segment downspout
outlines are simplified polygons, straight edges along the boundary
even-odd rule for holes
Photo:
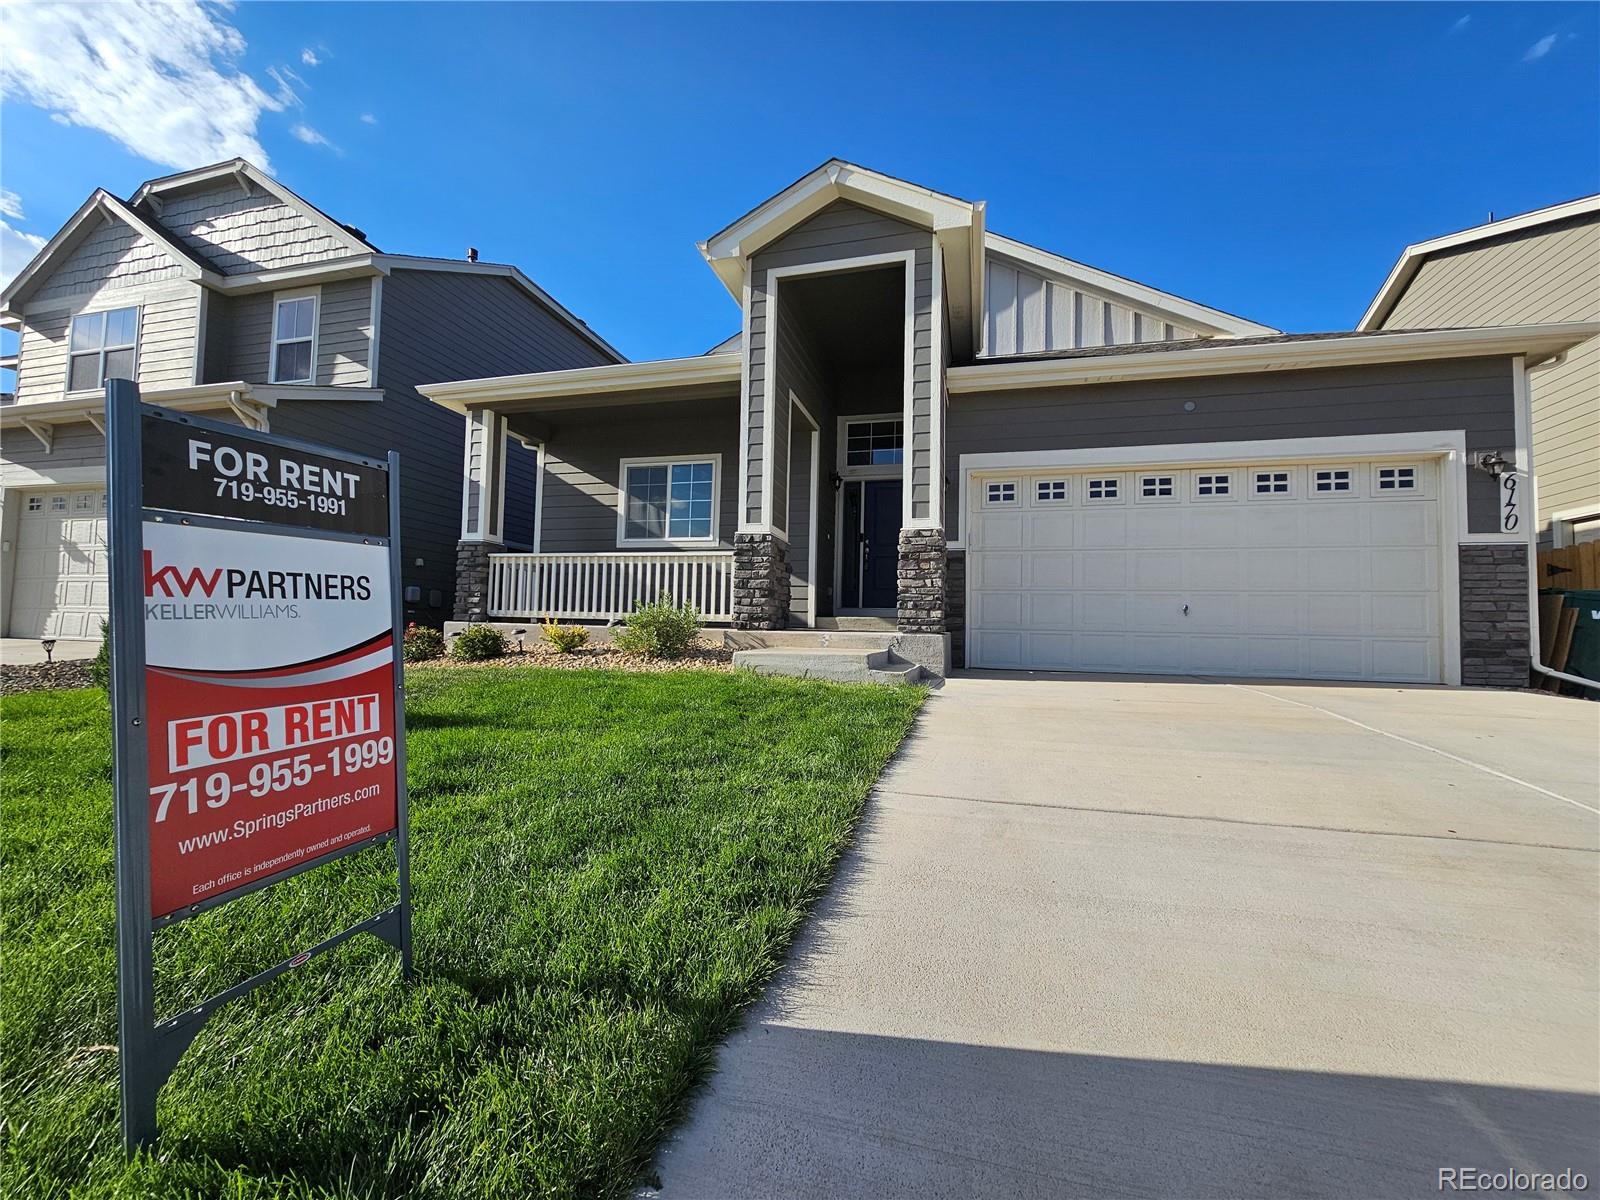
[[[1542,662],[1538,598],[1537,557],[1537,493],[1535,489],[1533,500],[1535,520],[1529,523],[1527,532],[1528,574],[1528,590],[1531,668],[1536,674],[1590,689],[1600,687],[1600,681],[1594,680],[1553,669]],[[1531,418],[1528,376],[1535,369],[1549,369],[1561,364],[1567,357],[1565,351],[1530,366],[1521,356],[1515,360],[1514,374],[1519,440],[1525,439],[1525,469],[1528,482],[1533,485]]]

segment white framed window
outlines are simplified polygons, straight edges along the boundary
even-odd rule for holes
[[[1096,503],[1121,503],[1123,499],[1122,477],[1115,475],[1102,475],[1085,477],[1085,502]]]
[[[1375,485],[1377,492],[1415,491],[1420,489],[1420,475],[1417,467],[1410,465],[1380,466],[1374,468]]]
[[[1233,475],[1229,472],[1206,471],[1194,473],[1194,494],[1197,499],[1209,499],[1228,498],[1233,495]]]
[[[67,511],[67,499],[65,495],[58,495],[50,496],[50,511],[53,513],[63,513]]]
[[[987,483],[985,489],[985,501],[986,505],[1003,506],[1015,505],[1018,500],[1018,486],[1017,481],[992,481]]]
[[[108,493],[102,490],[98,495],[98,510],[103,513],[108,511]]]
[[[102,387],[107,379],[136,379],[139,310],[136,306],[75,315],[70,322],[67,392],[96,390]]]
[[[1355,467],[1321,467],[1311,467],[1311,492],[1313,496],[1321,496],[1347,494],[1353,493],[1355,484]]]
[[[1061,504],[1070,502],[1070,481],[1064,477],[1054,479],[1039,479],[1034,481],[1034,501],[1040,504]]]
[[[1178,498],[1178,477],[1174,474],[1144,474],[1139,476],[1135,499],[1141,501],[1169,501]]]
[[[873,419],[847,422],[845,428],[845,466],[864,467],[896,465],[903,463],[904,451],[904,424],[902,419]]]
[[[622,460],[619,465],[618,546],[662,546],[715,544],[717,540],[721,455],[703,455]]]
[[[95,494],[91,492],[75,494],[73,498],[73,511],[81,513],[91,513],[95,511]]]
[[[1257,498],[1292,496],[1294,492],[1294,474],[1289,468],[1274,468],[1270,469],[1252,471],[1250,494]]]
[[[44,498],[37,495],[30,495],[27,499],[27,503],[26,507],[28,512],[39,512],[44,510]]]
[[[314,292],[275,297],[272,335],[270,380],[274,383],[311,383],[314,379],[318,299],[318,294]]]

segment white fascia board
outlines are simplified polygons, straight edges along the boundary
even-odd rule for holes
[[[1232,345],[1225,340],[1189,350],[1145,351],[1055,359],[1035,359],[949,368],[947,375],[951,394],[1168,378],[1174,378],[1508,354],[1523,354],[1536,363],[1600,334],[1600,322],[1569,322],[1556,324],[1426,331],[1408,331],[1307,341]]]
[[[276,407],[276,390],[240,381],[233,381],[171,388],[142,389],[141,401],[181,411],[199,411],[229,407],[232,401],[265,408]],[[90,397],[75,397],[50,401],[17,403],[0,408],[0,428],[20,427],[29,422],[56,425],[86,420],[104,411],[104,398],[102,394]]]
[[[44,270],[56,256],[75,246],[88,231],[85,226],[98,212],[132,228],[163,251],[179,268],[184,278],[215,284],[223,277],[206,269],[176,249],[169,234],[151,226],[114,196],[98,188],[14,278],[0,297],[0,307],[11,312],[13,304],[25,298],[40,279]]]
[[[513,265],[404,255],[375,255],[372,260],[384,273],[407,269],[454,272],[507,278],[516,286],[545,307],[586,340],[617,363],[628,362],[627,358],[583,321]]]
[[[461,412],[478,407],[491,407],[498,402],[574,397],[621,392],[694,387],[718,384],[739,385],[743,359],[742,353],[700,355],[688,358],[617,364],[489,378],[418,385],[417,390],[431,400]]]
[[[1600,193],[1478,226],[1407,246],[1356,326],[1357,331],[1376,329],[1387,316],[1428,255],[1581,215],[1600,212]]]
[[[1281,331],[1063,257],[991,232],[985,235],[985,245],[990,251],[1052,274],[1131,304],[1151,308],[1211,333],[1234,336],[1260,336],[1277,334]]]
[[[305,284],[328,282],[340,279],[376,276],[384,273],[375,261],[379,257],[368,251],[355,255],[290,266],[219,277],[213,285],[220,291],[233,294],[267,291]]]

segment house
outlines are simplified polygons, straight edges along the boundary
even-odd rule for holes
[[[833,159],[702,241],[699,250],[742,314],[741,333],[708,353],[672,359],[466,379],[424,386],[424,394],[469,416],[456,621],[527,622],[541,615],[610,622],[662,591],[697,605],[756,666],[764,655],[888,655],[939,673],[948,667],[1149,672],[1524,685],[1529,663],[1528,538],[1501,528],[1499,471],[1527,457],[1526,372],[1600,333],[1595,323],[1290,335],[988,231],[988,207]],[[509,435],[539,446],[532,551],[510,552],[492,519],[505,499],[494,453]]]
[[[3,292],[0,321],[19,332],[15,390],[0,403],[0,631],[12,637],[97,637],[106,606],[104,380],[133,377],[147,401],[352,450],[401,453],[403,582],[408,610],[419,619],[443,619],[452,609],[465,422],[459,414],[426,400],[417,385],[465,376],[616,364],[622,356],[513,266],[382,253],[355,227],[339,223],[245,160],[236,160],[145,182],[128,201],[98,189]],[[496,534],[508,544],[530,544],[534,457],[514,441],[503,450],[504,491],[513,514]]]
[[[1600,196],[1596,194],[1407,246],[1357,327],[1362,330],[1530,324],[1600,319]],[[1559,548],[1600,538],[1600,338],[1592,338],[1558,358],[1531,371],[1528,378],[1539,541]]]

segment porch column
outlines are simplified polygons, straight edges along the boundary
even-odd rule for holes
[[[478,409],[468,414],[464,450],[462,526],[458,546],[453,619],[460,621],[480,621],[486,619],[489,599],[489,555],[503,551],[506,457],[506,420],[492,410]]]
[[[898,628],[902,633],[946,633],[946,586],[947,550],[945,534],[941,528],[905,527],[899,533],[898,588]]]
[[[778,630],[786,627],[789,603],[789,579],[788,548],[785,542],[771,533],[738,532],[734,540],[734,568],[733,623],[735,628],[751,630]]]

